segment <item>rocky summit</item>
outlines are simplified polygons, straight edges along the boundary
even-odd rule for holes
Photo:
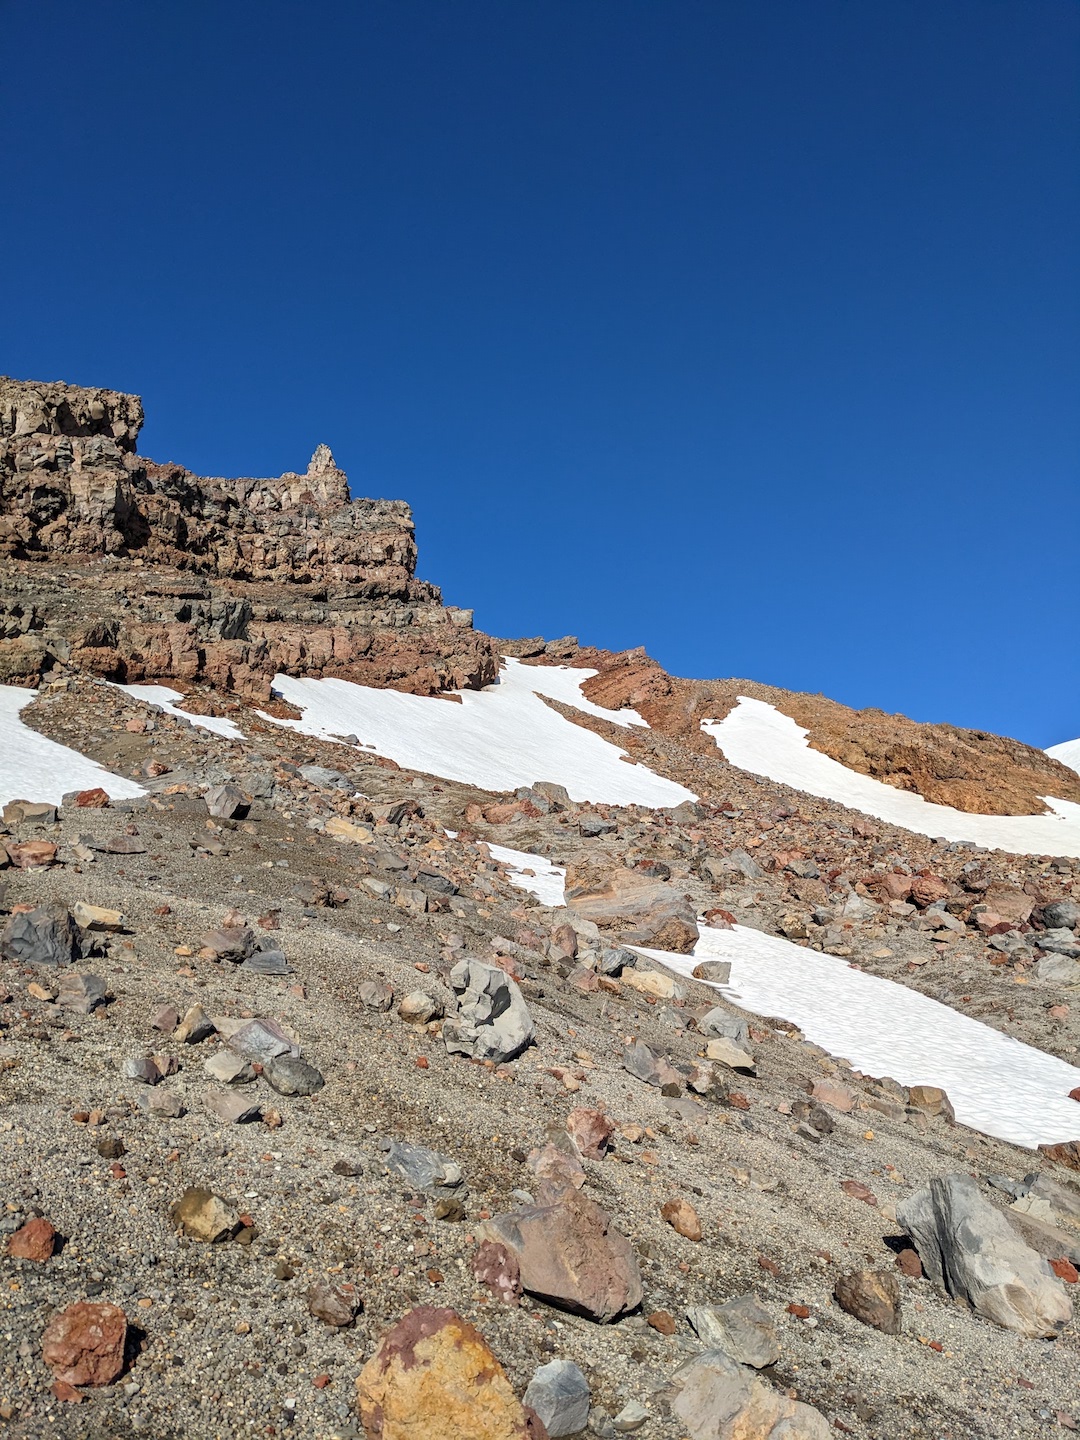
[[[845,707],[742,680],[680,681],[638,650],[614,655],[567,638],[495,640],[419,579],[413,522],[403,501],[353,499],[325,444],[304,473],[263,480],[205,479],[137,455],[141,402],[116,391],[0,380],[0,1435],[220,1440],[257,1435],[333,1440],[532,1440],[571,1435],[676,1440],[794,1440],[836,1433],[871,1440],[992,1440],[1076,1431],[1080,1242],[1080,833],[1070,811],[1080,776],[1017,741]]]

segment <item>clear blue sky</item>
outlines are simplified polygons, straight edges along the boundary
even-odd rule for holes
[[[211,474],[271,474],[303,468],[316,442],[329,442],[357,493],[407,498],[416,510],[423,573],[494,634],[566,634],[615,649],[640,644],[679,674],[746,676],[908,714],[1002,731],[1044,745],[1080,734],[1080,8],[1071,0],[431,0],[138,3],[0,0],[0,124],[4,142],[0,372],[135,390],[147,403],[143,452]]]

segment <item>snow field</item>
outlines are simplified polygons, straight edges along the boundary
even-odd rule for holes
[[[702,729],[713,738],[727,761],[736,767],[818,797],[828,799],[907,830],[948,841],[962,841],[1012,853],[1080,857],[1080,805],[1065,800],[1044,797],[1055,813],[1041,816],[992,816],[971,814],[929,802],[912,792],[903,791],[851,770],[830,757],[808,747],[807,732],[773,706],[755,699],[742,697],[723,721],[702,721]]]
[[[684,787],[622,758],[625,752],[590,731],[563,718],[540,697],[546,695],[624,727],[644,723],[633,711],[607,711],[582,698],[579,686],[596,671],[563,667],[535,667],[508,658],[497,683],[480,691],[460,691],[455,699],[419,697],[391,690],[374,689],[338,679],[300,679],[279,674],[274,681],[275,692],[303,711],[302,719],[273,721],[318,738],[337,739],[354,733],[363,745],[407,768],[499,792],[546,780],[564,785],[574,801],[669,808],[696,797]]]
[[[1046,753],[1080,774],[1080,738],[1069,741],[1063,742],[1047,748]]]
[[[101,787],[114,799],[133,798],[145,792],[132,780],[116,775],[77,752],[41,735],[24,724],[19,714],[36,696],[36,691],[0,685],[0,807],[15,798],[58,805],[66,792]]]
[[[700,981],[746,1011],[795,1023],[809,1040],[870,1076],[890,1077],[904,1085],[930,1084],[946,1089],[960,1124],[1029,1149],[1080,1137],[1080,1107],[1067,1096],[1080,1081],[1079,1069],[898,983],[857,970],[841,958],[810,950],[739,924],[728,931],[702,927],[700,940],[690,956],[633,946],[635,952],[688,979],[699,962],[712,959],[731,962],[730,984]],[[564,872],[542,857],[490,846],[492,857],[516,866],[519,874],[510,881],[535,894],[545,905],[562,905]],[[532,868],[535,879],[519,873]]]

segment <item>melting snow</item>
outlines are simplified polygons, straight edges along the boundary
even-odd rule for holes
[[[66,792],[101,787],[114,799],[135,797],[145,793],[137,783],[114,774],[76,751],[51,740],[26,726],[20,718],[20,711],[33,700],[37,691],[0,685],[0,806],[13,799],[24,799],[58,805]]]
[[[828,756],[808,747],[807,732],[770,704],[743,696],[723,721],[702,721],[702,730],[711,735],[730,764],[820,798],[829,799],[907,830],[948,841],[962,841],[1014,853],[1080,857],[1080,805],[1064,800],[1045,797],[1054,814],[1038,816],[1001,816],[968,814],[950,807],[931,803],[911,792],[900,790],[849,769]]]
[[[543,857],[487,842],[488,851],[493,859],[509,867],[511,872],[507,877],[510,883],[535,895],[545,906],[558,907],[564,903],[565,869],[554,865]]]
[[[692,957],[643,948],[637,951],[687,978],[704,958],[731,962],[731,981],[726,986],[704,981],[738,1006],[760,1015],[781,1018],[798,1025],[807,1039],[872,1076],[889,1076],[903,1085],[932,1084],[947,1090],[958,1121],[976,1130],[1027,1148],[1076,1139],[1080,1132],[1080,1109],[1067,1095],[1080,1081],[1080,1070],[903,985],[855,969],[843,959],[813,951],[742,925],[725,931],[704,927]],[[490,845],[493,856],[519,868],[511,882],[536,894],[545,905],[562,905],[564,872],[542,857]],[[519,873],[532,868],[535,879]]]
[[[596,671],[563,667],[535,667],[508,658],[497,683],[480,691],[461,691],[460,701],[365,687],[339,679],[300,679],[283,675],[275,676],[275,692],[303,711],[302,719],[275,722],[319,738],[336,739],[355,733],[362,744],[408,768],[496,791],[511,790],[543,780],[563,784],[573,800],[650,807],[671,807],[696,798],[690,791],[643,766],[627,763],[620,748],[561,716],[540,698],[544,694],[622,726],[645,723],[631,711],[607,711],[583,699],[579,686]]]
[[[1080,774],[1080,739],[1069,740],[1047,748],[1046,753]]]
[[[224,717],[195,715],[179,708],[176,703],[184,698],[182,694],[167,687],[149,684],[118,684],[116,688],[120,688],[134,699],[158,706],[167,713],[189,722],[198,728],[202,728],[229,739],[244,739],[243,734],[234,722]]]

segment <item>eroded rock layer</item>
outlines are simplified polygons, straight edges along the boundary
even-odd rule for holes
[[[331,675],[423,693],[482,685],[494,678],[497,663],[490,640],[472,631],[472,613],[443,606],[438,588],[415,578],[416,546],[411,512],[405,502],[350,498],[347,479],[324,444],[318,446],[305,474],[287,473],[273,479],[206,478],[140,457],[135,446],[144,415],[139,398],[113,391],[0,379],[0,683],[35,684],[59,662],[122,681],[175,680],[266,698],[274,672]]]

